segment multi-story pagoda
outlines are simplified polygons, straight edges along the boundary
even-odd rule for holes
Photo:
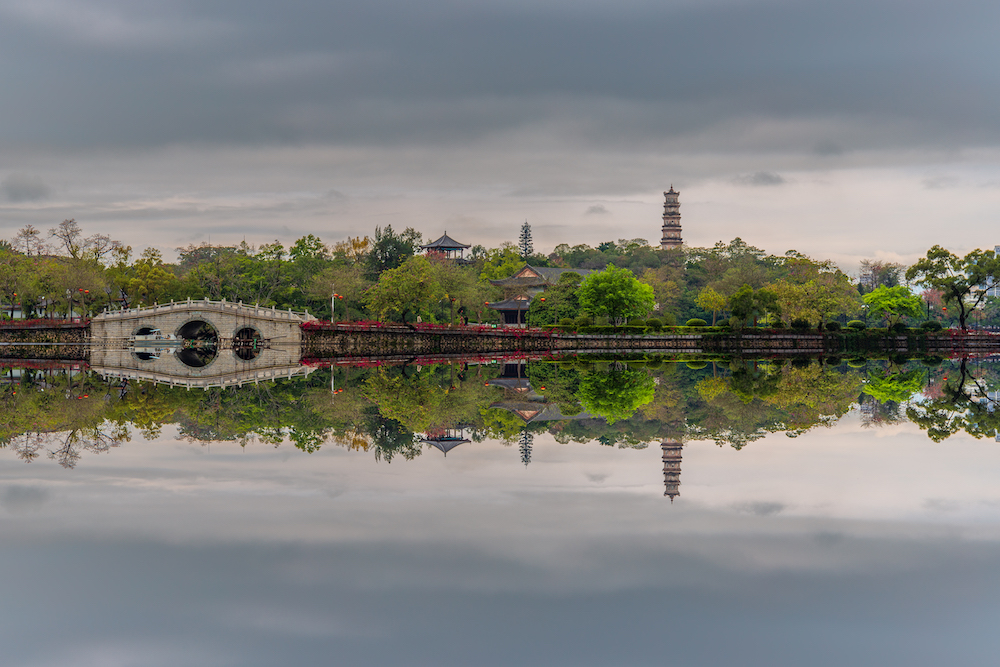
[[[680,247],[683,243],[682,238],[681,217],[679,211],[679,192],[675,191],[671,185],[670,190],[664,193],[665,200],[664,205],[664,211],[662,217],[662,228],[661,249],[667,249]]]
[[[679,492],[681,465],[683,444],[678,442],[666,441],[661,444],[665,488],[664,496],[669,497],[672,504],[674,498],[680,496]]]

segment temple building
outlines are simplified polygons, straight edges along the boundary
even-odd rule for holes
[[[664,207],[664,211],[662,217],[662,228],[661,249],[679,248],[683,243],[682,237],[681,218],[679,211],[679,192],[675,191],[671,184],[670,190],[663,193],[665,198]]]
[[[559,281],[563,273],[575,273],[583,277],[593,272],[593,270],[525,266],[509,278],[489,281],[504,291],[504,300],[488,303],[488,307],[499,312],[503,316],[505,326],[524,326],[526,322],[525,318],[531,299]]]
[[[682,455],[683,444],[678,442],[666,441],[661,444],[665,488],[664,496],[669,497],[672,504],[675,497],[679,496],[680,479]]]
[[[448,236],[446,231],[439,239],[425,245],[421,245],[419,248],[425,252],[433,252],[442,253],[445,258],[455,260],[462,262],[466,261],[463,256],[464,250],[470,248],[470,245],[460,243]]]

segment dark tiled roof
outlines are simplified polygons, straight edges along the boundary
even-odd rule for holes
[[[575,273],[583,277],[595,272],[594,270],[567,268],[541,267],[535,267],[526,264],[511,277],[497,280],[490,280],[491,284],[501,287],[520,287],[543,286],[557,283],[563,273]],[[536,273],[541,277],[515,277],[527,268]]]
[[[554,421],[573,420],[594,419],[595,415],[583,411],[575,415],[569,416],[563,415],[557,404],[541,402],[512,400],[493,403],[488,407],[508,410],[527,423],[531,423],[543,421]]]
[[[428,244],[419,246],[421,249],[428,250],[435,250],[439,249],[443,250],[452,249],[466,249],[472,247],[469,245],[460,243],[451,238],[445,233],[442,237]]]

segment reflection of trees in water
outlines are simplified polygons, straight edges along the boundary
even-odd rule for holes
[[[995,435],[1000,418],[987,391],[986,371],[977,374],[967,362],[954,369],[929,371],[939,389],[914,402],[911,397],[926,386],[929,370],[924,366],[888,362],[869,364],[868,376],[856,369],[801,360],[795,364],[759,362],[663,363],[655,358],[634,363],[580,361],[534,362],[525,370],[531,385],[503,410],[505,392],[489,383],[499,372],[498,366],[439,365],[422,367],[336,370],[337,393],[331,395],[328,371],[318,371],[310,377],[242,387],[193,392],[178,388],[137,383],[104,383],[94,376],[25,375],[19,385],[0,386],[0,443],[25,462],[45,455],[66,467],[74,467],[85,452],[99,453],[120,445],[137,429],[148,439],[159,437],[162,424],[176,424],[180,438],[195,442],[263,443],[277,446],[288,441],[306,453],[333,445],[371,453],[381,462],[414,458],[422,453],[424,434],[462,426],[473,443],[494,437],[517,449],[523,462],[531,459],[537,434],[549,433],[557,443],[592,442],[621,447],[640,447],[665,439],[706,438],[738,449],[770,433],[783,432],[793,436],[834,422],[859,402],[862,422],[866,427],[900,422],[904,411],[936,441],[962,430],[978,437]]]
[[[47,456],[65,468],[74,468],[84,452],[98,454],[106,452],[131,439],[126,425],[107,422],[97,427],[60,432],[26,432],[11,439],[7,446],[14,452],[17,457],[26,462],[31,462],[38,458],[43,450],[48,449]]]
[[[8,446],[15,454],[20,459],[26,462],[31,462],[38,458],[49,439],[50,434],[46,434],[33,432],[27,432],[13,437],[9,442]]]
[[[531,462],[532,447],[534,436],[528,430],[524,430],[522,433],[519,444],[519,450],[522,463],[526,466]]]
[[[48,456],[59,463],[63,468],[74,468],[84,451],[97,454],[103,453],[131,439],[127,426],[123,424],[105,423],[98,427],[71,431],[65,434],[60,434],[61,442],[57,448],[49,451]]]
[[[1000,407],[996,392],[990,392],[985,373],[973,369],[968,359],[963,358],[953,373],[941,385],[938,395],[923,402],[910,404],[906,410],[907,417],[927,433],[930,439],[938,443],[961,430],[976,438],[996,437],[1000,428]]]
[[[822,366],[818,363],[768,364],[753,362],[735,362],[730,376],[707,376],[696,384],[697,393],[704,403],[704,408],[688,422],[689,433],[696,437],[710,438],[720,445],[728,444],[738,449],[773,432],[784,432],[792,438],[817,426],[829,426],[850,410],[860,392],[862,381],[860,373]]]
[[[895,401],[881,401],[869,394],[863,393],[858,400],[862,426],[866,428],[874,428],[898,424],[907,421],[903,404]]]
[[[364,425],[366,433],[370,436],[376,460],[390,463],[397,454],[407,460],[411,460],[421,454],[422,450],[414,432],[407,429],[403,424],[396,420],[383,417],[375,406],[366,410]]]

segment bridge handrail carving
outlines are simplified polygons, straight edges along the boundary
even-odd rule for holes
[[[133,319],[186,311],[207,311],[235,313],[246,316],[253,316],[266,319],[305,322],[317,319],[307,312],[300,312],[289,310],[280,310],[273,307],[262,307],[257,304],[251,306],[241,302],[222,301],[213,301],[206,298],[202,300],[194,300],[189,298],[185,301],[172,301],[168,304],[156,304],[152,306],[140,307],[118,310],[105,310],[93,319],[98,320]]]

